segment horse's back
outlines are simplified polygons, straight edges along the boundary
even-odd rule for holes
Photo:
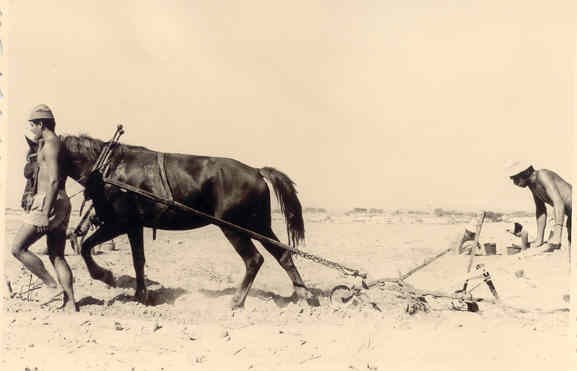
[[[257,169],[232,158],[179,154],[166,153],[165,156],[165,170],[170,183],[179,184],[182,182],[191,182],[199,187],[208,182],[228,182],[243,183],[258,182],[261,178]]]
[[[176,201],[211,215],[222,217],[244,212],[246,210],[258,209],[270,213],[270,202],[268,188],[257,169],[231,158],[169,153],[164,153],[164,170],[171,198]],[[192,216],[184,217],[182,212],[175,210],[166,210],[158,220],[159,228],[165,229],[193,227],[205,225],[204,221]]]

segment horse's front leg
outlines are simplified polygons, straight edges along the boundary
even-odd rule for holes
[[[105,242],[126,232],[116,225],[112,225],[102,224],[96,231],[83,241],[81,249],[81,254],[84,260],[90,275],[93,278],[101,281],[111,286],[115,287],[115,281],[112,272],[99,266],[94,260],[92,254],[92,248],[95,246]]]
[[[143,226],[135,226],[129,229],[128,234],[132,252],[133,262],[136,278],[135,298],[140,302],[144,304],[148,304],[148,292],[145,284],[144,271],[145,260],[143,236]]]

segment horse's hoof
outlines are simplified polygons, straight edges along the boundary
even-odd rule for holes
[[[231,310],[235,311],[236,310],[240,310],[244,309],[244,302],[237,302],[233,300],[231,304]]]
[[[306,291],[303,297],[299,295],[300,302],[301,301],[305,300],[307,304],[312,307],[318,307],[320,306],[320,302],[317,296],[310,292],[311,291]]]
[[[231,301],[231,308],[233,311],[243,309],[244,307],[244,300],[241,300],[235,296]]]
[[[318,297],[316,296],[311,292],[307,289],[303,287],[295,287],[295,290],[292,297],[298,301],[306,300],[307,304],[311,306],[316,307],[320,306],[320,303]]]
[[[313,307],[318,307],[320,306],[320,302],[317,296],[311,294],[310,296],[306,298],[306,302],[309,303],[307,304]]]
[[[144,305],[150,305],[150,298],[147,291],[137,291],[135,294],[135,300]]]
[[[112,272],[107,270],[104,274],[102,280],[103,282],[112,287],[116,287],[116,282],[114,278],[114,276]]]

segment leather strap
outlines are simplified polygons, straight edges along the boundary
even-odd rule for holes
[[[173,197],[171,189],[166,175],[165,162],[165,154],[161,152],[157,152],[157,161],[159,170],[159,174],[162,186],[161,194],[159,196],[164,198],[170,201],[173,201]],[[160,218],[165,212],[169,207],[168,205],[164,204],[162,211],[157,215],[156,220],[159,220]],[[157,239],[156,238],[156,227],[153,227],[153,240]]]
[[[171,201],[173,200],[172,192],[169,184],[167,179],[165,165],[164,160],[165,162],[165,154],[160,152],[157,152],[157,157],[160,175],[161,182],[162,182],[164,197]]]

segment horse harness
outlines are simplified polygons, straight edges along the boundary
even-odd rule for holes
[[[170,186],[167,178],[165,166],[165,153],[157,152],[157,162],[159,171],[160,183],[161,184],[159,197],[161,197],[170,201],[174,200]],[[154,225],[170,207],[166,204],[160,204],[161,210],[158,214],[155,219]],[[156,226],[153,226],[153,240],[156,240]]]
[[[154,176],[158,176],[160,180],[158,190],[158,196],[169,201],[174,201],[173,197],[166,173],[165,162],[165,153],[160,152],[156,152],[156,161],[158,169],[158,174],[151,174]],[[156,233],[157,229],[155,225],[170,207],[167,204],[159,203],[160,211],[155,218],[152,229],[153,229],[153,240],[156,240]],[[105,175],[109,173],[111,165],[110,161],[103,164],[101,169]],[[90,210],[85,213],[88,214]],[[81,211],[83,208],[81,206]],[[81,221],[79,225],[83,222]]]

